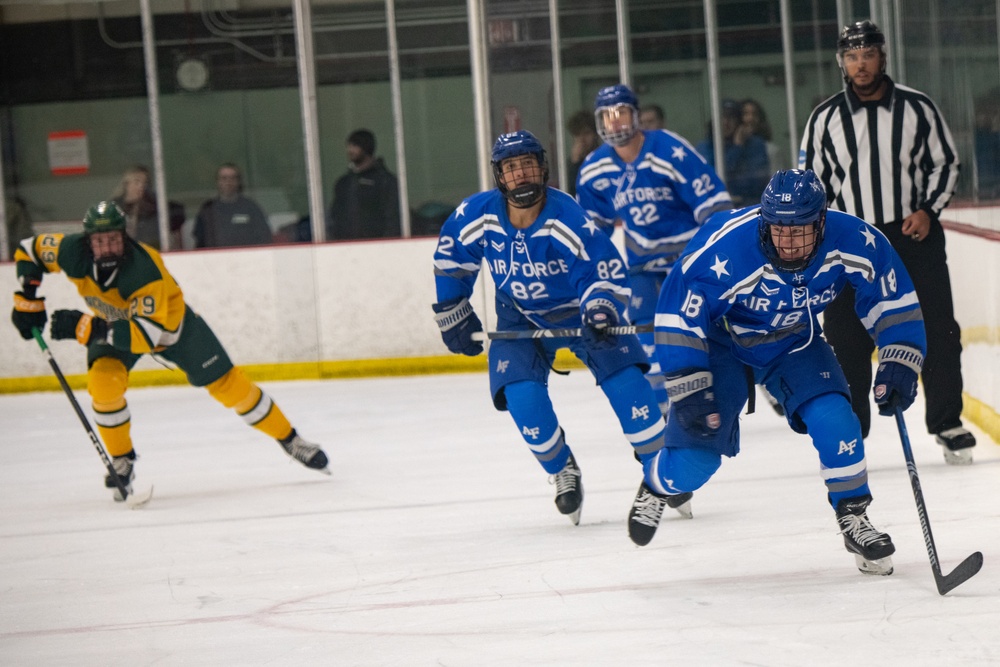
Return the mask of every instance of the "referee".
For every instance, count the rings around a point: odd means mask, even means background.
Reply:
[[[901,257],[913,281],[923,312],[928,351],[922,371],[926,408],[926,426],[944,448],[945,461],[952,464],[971,464],[975,437],[962,426],[962,389],[960,328],[955,320],[944,233],[938,217],[953,195],[959,172],[959,161],[949,129],[938,109],[926,94],[895,83],[886,74],[885,36],[873,22],[866,20],[844,27],[838,40],[837,59],[846,83],[844,90],[818,105],[811,113],[801,147],[799,168],[812,169],[824,183],[830,207],[860,217],[883,232]],[[853,309],[854,292],[848,288],[824,313],[824,330],[849,381],[854,409],[861,422],[863,438],[868,436],[871,416],[868,396],[872,381],[871,357],[875,344]]]

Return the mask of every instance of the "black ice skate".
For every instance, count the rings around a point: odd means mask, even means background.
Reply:
[[[691,507],[691,500],[694,494],[690,492],[666,496],[657,494],[643,481],[640,486],[632,505],[628,520],[628,527],[629,535],[633,542],[641,547],[647,545],[654,537],[663,513],[664,508],[668,506],[675,510],[685,518],[693,518]]]
[[[569,516],[574,525],[578,525],[582,509],[583,495],[583,489],[581,472],[575,461],[574,457],[570,454],[564,467],[560,472],[550,476],[549,482],[556,485],[556,492],[555,503],[560,513]]]
[[[294,459],[300,462],[307,467],[329,475],[328,464],[328,459],[324,451],[318,446],[308,442],[301,438],[294,429],[291,434],[285,441],[279,441],[283,449]]]
[[[947,464],[954,465],[968,465],[973,463],[972,449],[976,444],[975,437],[963,427],[959,426],[954,428],[944,430],[936,434],[936,440],[944,449],[944,457]]]
[[[864,574],[891,575],[894,570],[890,556],[894,553],[895,548],[889,535],[878,531],[871,523],[866,514],[866,509],[872,498],[866,495],[861,497],[844,499],[839,502],[836,509],[837,517],[844,539],[846,549],[855,555],[857,567]]]
[[[131,495],[133,491],[132,486],[132,482],[134,478],[134,463],[136,455],[133,449],[126,454],[121,456],[116,456],[112,458],[112,466],[125,488],[127,494]],[[123,502],[125,499],[122,494],[115,481],[109,473],[105,477],[105,486],[110,489],[114,489],[113,497],[116,502]]]

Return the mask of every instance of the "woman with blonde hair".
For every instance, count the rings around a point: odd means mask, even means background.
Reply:
[[[151,187],[151,172],[145,165],[133,165],[124,172],[119,187],[113,196],[113,201],[126,213],[127,231],[130,237],[160,250],[160,243],[156,199]],[[184,208],[180,203],[171,201],[168,205],[171,247],[180,248],[180,230],[185,220]]]

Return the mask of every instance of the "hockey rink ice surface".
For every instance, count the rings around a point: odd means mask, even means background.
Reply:
[[[947,573],[975,550],[986,557],[982,572],[942,598],[936,591],[894,419],[876,416],[868,443],[872,521],[893,536],[895,573],[887,578],[862,575],[843,547],[808,438],[793,434],[761,399],[756,414],[742,418],[743,447],[693,499],[694,520],[684,520],[668,509],[652,544],[638,549],[626,537],[626,516],[641,473],[603,395],[584,370],[551,379],[554,402],[583,473],[585,500],[579,527],[555,510],[553,490],[506,414],[492,410],[486,374],[263,383],[305,437],[324,445],[332,461],[330,478],[291,462],[275,442],[253,430],[199,389],[186,386],[132,389],[129,396],[138,461],[136,489],[156,485],[151,504],[135,511],[114,503],[103,485],[104,468],[63,393],[0,395],[3,445],[0,454],[0,660],[4,665],[835,665],[1000,665],[1000,448],[980,433],[973,467],[948,467],[922,425],[922,395],[906,417],[942,568]],[[76,392],[89,416],[89,396]]]

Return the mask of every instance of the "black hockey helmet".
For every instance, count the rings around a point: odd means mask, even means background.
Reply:
[[[882,55],[882,61],[879,75],[885,75],[887,54],[885,36],[875,23],[867,19],[845,26],[842,30],[837,43],[837,60],[843,75],[845,83],[850,83],[843,62],[843,56],[848,51],[870,47],[876,47]]]

